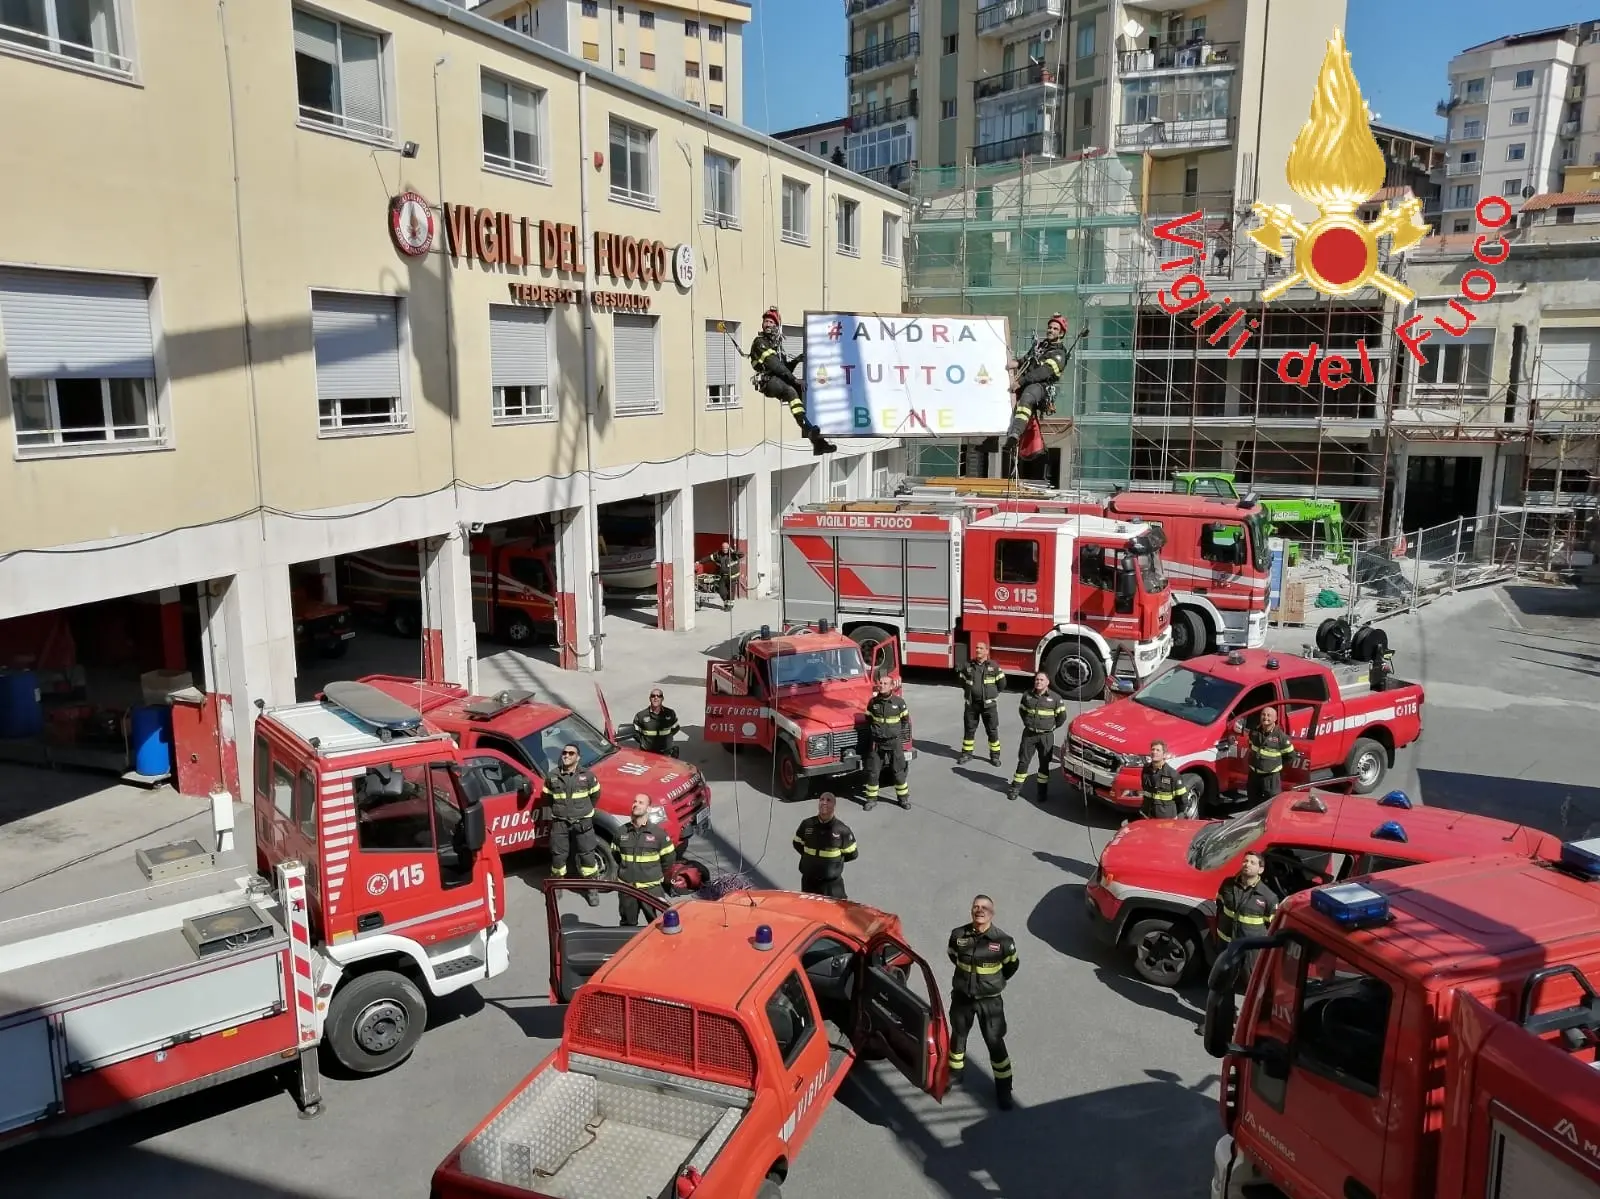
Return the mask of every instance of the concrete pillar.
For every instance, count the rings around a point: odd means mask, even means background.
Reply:
[[[772,500],[771,471],[761,470],[744,480],[741,496],[741,509],[749,512],[750,538],[755,549],[750,559],[753,576],[750,582],[753,594],[764,597],[772,594],[772,581],[777,577],[773,557],[777,541]]]
[[[248,801],[249,780],[253,777],[253,727],[258,699],[269,707],[295,703],[296,660],[288,566],[278,565],[253,570],[202,586],[201,609],[204,678],[209,691],[215,698],[224,783],[237,798]]]
[[[1385,532],[1386,537],[1392,539],[1402,533],[1406,503],[1408,451],[1403,443],[1391,461],[1393,484],[1391,492],[1391,505]]]
[[[170,671],[182,671],[188,668],[184,634],[183,614],[179,588],[165,588],[159,594],[160,645],[161,668]]]
[[[742,598],[753,595],[759,575],[755,549],[763,534],[763,527],[756,523],[754,486],[752,476],[733,478],[729,483],[730,519],[730,539],[735,550],[742,555],[740,580],[737,595]]]
[[[472,605],[472,582],[469,546],[463,529],[446,536],[417,543],[422,596],[422,651],[423,677],[429,681],[458,683],[474,693],[477,689],[477,647]]]
[[[326,603],[333,604],[338,603],[338,588],[336,564],[336,559],[331,557],[318,560],[317,566],[322,580],[323,593],[322,598]]]
[[[556,617],[558,638],[558,664],[564,669],[595,670],[595,653],[600,615],[596,608],[598,562],[595,538],[595,512],[592,505],[563,511],[555,520],[556,537],[557,589]]]
[[[694,505],[692,487],[658,494],[655,514],[658,626],[662,630],[690,630],[695,626],[694,549]]]

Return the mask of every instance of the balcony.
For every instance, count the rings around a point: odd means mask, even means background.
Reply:
[[[1059,22],[1066,8],[1065,0],[999,0],[995,3],[981,4],[976,13],[975,29],[979,37],[991,36],[1009,40],[1017,37],[1031,28]]]
[[[1567,101],[1579,101],[1585,98],[1585,82],[1577,82],[1569,85],[1566,94]]]
[[[1475,176],[1480,174],[1482,169],[1482,162],[1475,159],[1471,161],[1460,161],[1448,163],[1446,167],[1446,173],[1447,177]]]
[[[981,166],[1016,160],[1027,157],[1052,158],[1057,157],[1056,140],[1051,132],[1040,131],[994,142],[982,143],[972,146],[973,164]]]
[[[879,127],[904,121],[918,116],[918,98],[911,98],[904,101],[884,106],[872,107],[848,116],[845,123],[848,132],[857,133]]]
[[[977,80],[974,84],[974,100],[981,101],[1036,87],[1047,87],[1054,88],[1058,86],[1054,69],[1038,63],[1032,63],[1026,66]]]
[[[852,17],[882,8],[886,8],[892,5],[897,6],[905,2],[905,0],[848,0],[846,9],[848,17]]]
[[[1166,45],[1118,53],[1118,72],[1122,77],[1211,70],[1235,70],[1242,55],[1241,43],[1202,42],[1185,45]]]
[[[1233,141],[1233,119],[1229,117],[1207,118],[1169,121],[1157,120],[1117,125],[1115,133],[1116,150],[1121,151],[1147,150],[1153,153],[1185,151],[1226,146]]]
[[[861,75],[914,58],[920,54],[920,33],[912,33],[890,41],[867,47],[861,51],[847,55],[847,76]]]
[[[861,172],[864,177],[889,187],[901,190],[907,190],[916,163],[908,161],[881,167],[871,168]]]
[[[1576,120],[1568,120],[1560,123],[1559,128],[1559,136],[1568,138],[1577,136],[1580,126],[1580,122]]]

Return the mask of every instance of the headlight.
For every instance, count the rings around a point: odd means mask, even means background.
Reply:
[[[805,753],[808,758],[820,758],[830,756],[830,738],[825,733],[808,737],[805,746]]]
[[[1134,754],[1123,754],[1119,756],[1124,767],[1137,767],[1142,768],[1149,763],[1150,759],[1148,755]]]
[[[303,634],[304,630],[303,624],[297,623],[294,627],[294,632],[296,636]]]
[[[662,824],[666,822],[668,813],[666,807],[661,805],[651,805],[647,811],[647,818],[650,823],[655,824]]]

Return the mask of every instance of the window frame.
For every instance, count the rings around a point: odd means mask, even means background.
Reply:
[[[702,75],[700,69],[701,65],[700,61],[696,59],[686,59],[684,65],[684,73],[685,79],[699,79]]]
[[[275,813],[286,821],[293,823],[295,812],[295,798],[297,790],[296,773],[275,758],[271,765],[270,796]]]
[[[654,52],[650,51],[640,51],[638,66],[640,70],[647,70],[652,72],[656,70],[656,57]]]
[[[789,244],[807,247],[811,246],[811,204],[810,199],[811,185],[806,181],[782,175],[780,191],[780,240]],[[801,218],[798,229],[791,229],[786,222],[790,214],[798,214]],[[790,188],[794,189],[796,200],[791,204]]]
[[[1030,536],[997,536],[994,543],[993,566],[994,581],[998,584],[1029,586],[1038,586],[1042,572],[1042,549],[1038,538]],[[1015,565],[1007,561],[1006,549],[1015,546],[1023,546],[1031,549],[1031,577],[1024,577],[1014,573]]]
[[[482,111],[484,98],[482,94],[485,83],[492,82],[504,89],[506,104],[506,129],[509,154],[504,162],[494,161],[480,129],[484,170],[542,183],[550,183],[547,91],[486,70],[480,70],[480,125],[491,115]],[[516,161],[515,91],[526,93],[533,101],[534,123],[532,134],[536,161],[526,166],[520,165]]]
[[[703,151],[702,190],[702,223],[737,229],[741,227],[740,212],[740,160],[728,154],[707,148]],[[714,169],[720,175],[722,166],[726,166],[728,210],[713,209],[712,176]],[[722,187],[719,181],[718,190]]]
[[[598,0],[581,0],[580,7],[580,16],[597,19],[599,14],[598,7]]]
[[[652,313],[632,313],[614,312],[613,316],[612,337],[612,378],[615,382],[616,336],[616,323],[618,319],[638,318],[649,322],[653,337],[652,354],[653,389],[654,393],[652,406],[647,409],[640,408],[623,411],[617,408],[618,396],[615,386],[611,390],[611,414],[614,419],[661,416],[665,411],[665,403],[662,352],[662,323],[659,315]]]
[[[1508,123],[1512,126],[1526,126],[1530,124],[1531,118],[1531,107],[1524,107],[1511,110]]]
[[[710,43],[722,43],[724,40],[724,26],[713,23],[708,23],[706,27],[707,38]]]
[[[638,13],[638,27],[642,30],[655,28],[655,15],[653,11],[641,9]]]
[[[882,261],[884,265],[895,267],[903,265],[903,246],[904,238],[902,222],[899,214],[886,211],[882,215]]]
[[[843,196],[835,196],[835,251],[841,255],[857,258],[861,257],[860,246],[861,235],[860,224],[861,202],[852,198]],[[850,236],[847,242],[845,235],[848,232]]]
[[[363,832],[383,822],[372,820],[364,820],[363,816],[372,809],[363,807],[361,781],[366,776],[360,775],[353,781],[354,817],[356,825],[356,844],[361,853],[402,853],[416,855],[432,855],[438,852],[438,839],[435,824],[431,774],[434,763],[415,762],[393,767],[405,777],[412,771],[420,772],[425,802],[422,818],[428,827],[429,843],[425,845],[402,845],[388,846],[367,844],[363,838]]]
[[[1516,71],[1513,80],[1513,90],[1520,90],[1533,87],[1536,79],[1536,71],[1532,68],[1523,68]]]
[[[296,3],[291,6],[291,31],[294,13],[302,13],[308,17],[335,26],[337,61],[334,74],[335,100],[343,108],[344,33],[347,29],[354,33],[375,39],[378,43],[379,97],[383,124],[376,125],[356,118],[356,124],[367,128],[354,128],[345,113],[311,108],[311,112],[338,119],[324,120],[318,115],[308,115],[308,106],[298,101],[298,65],[296,71],[297,126],[306,130],[334,135],[373,145],[394,146],[396,134],[393,124],[395,104],[392,92],[393,70],[391,55],[392,38],[389,32],[359,23],[308,5]]]
[[[10,379],[10,400],[15,456],[20,459],[67,456],[90,453],[125,452],[167,448],[170,444],[168,432],[161,418],[161,392],[154,379],[114,379],[110,377],[60,379],[50,378]],[[103,423],[98,426],[81,425],[66,427],[61,418],[59,387],[61,382],[82,383],[93,382],[99,385]],[[143,393],[146,417],[142,434],[118,438],[116,429],[139,429],[134,425],[119,426],[114,421],[112,386],[114,382],[138,384]],[[17,415],[19,392],[43,385],[48,424],[45,429],[24,429]],[[66,433],[98,431],[102,437],[67,440]]]
[[[608,192],[611,201],[637,207],[659,209],[659,200],[657,150],[657,131],[612,113],[610,117],[607,142],[608,154],[614,154],[619,127],[623,134],[624,158],[628,164],[627,171],[631,177],[631,165],[635,150],[632,139],[635,134],[644,136],[646,169],[649,177],[645,182],[648,190],[641,190],[631,185],[638,182],[630,177],[629,184],[619,191],[614,175],[610,178]],[[610,166],[615,170],[615,158]]]
[[[822,1020],[807,983],[802,977],[804,970],[795,969],[781,980],[763,1002],[763,1014],[774,1037],[774,1044],[779,1046],[785,1069],[792,1068],[816,1034]],[[796,1009],[795,1014],[802,1018],[803,1026],[791,1045],[784,1052],[777,1036],[777,1030],[772,1021],[771,1005],[782,996]],[[791,989],[791,983],[796,994],[787,994]]]
[[[317,775],[308,767],[304,767],[299,773],[294,801],[294,821],[303,835],[315,843],[317,839],[318,798]],[[309,803],[306,802],[309,791]]]
[[[732,382],[728,384],[713,384],[709,381],[710,363],[706,363],[705,373],[707,379],[706,386],[705,407],[707,411],[723,411],[736,410],[742,407],[741,393],[739,383],[739,364],[744,359],[738,348],[742,345],[739,339],[740,322],[717,318],[710,318],[705,321],[705,330],[707,334],[715,333],[720,337],[733,339],[736,355]],[[719,397],[712,394],[718,388],[728,393]],[[716,325],[722,325],[722,329],[715,329]]]
[[[42,0],[46,27],[42,33],[0,34],[0,53],[118,81],[139,84],[140,80],[135,40],[135,24],[127,10],[126,0],[104,0],[111,34],[107,48],[67,41],[60,34],[60,0]],[[90,52],[90,57],[81,57],[65,52],[66,46]],[[22,37],[30,39],[35,44],[13,39]]]
[[[316,401],[318,439],[334,439],[356,436],[379,436],[412,432],[410,392],[411,341],[408,318],[408,297],[380,293],[353,291],[314,287],[309,290],[313,327],[312,348],[313,390]],[[396,344],[399,395],[395,397],[361,397],[365,400],[392,398],[391,420],[383,424],[325,424],[316,363],[314,317],[316,298],[319,294],[337,297],[351,296],[388,301],[395,306]],[[350,401],[335,399],[327,402],[337,405]]]
[[[1387,1046],[1399,1011],[1394,988],[1387,980],[1369,971],[1359,969],[1351,960],[1318,942],[1304,942],[1309,948],[1302,951],[1294,997],[1294,1016],[1291,1049],[1295,1066],[1341,1088],[1369,1098],[1379,1097],[1387,1061],[1382,1051],[1378,1056],[1378,1076],[1370,1082],[1323,1058],[1307,1048],[1307,1004],[1309,996],[1310,968],[1315,958],[1322,956],[1332,960],[1335,968],[1330,977],[1338,973],[1337,966],[1350,967],[1349,973],[1371,981],[1382,987],[1387,998],[1385,1007],[1382,1048]]]

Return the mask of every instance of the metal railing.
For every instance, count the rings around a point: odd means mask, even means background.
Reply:
[[[1188,45],[1164,45],[1118,53],[1118,70],[1120,75],[1125,75],[1165,71],[1181,71],[1214,68],[1229,68],[1237,66],[1242,55],[1241,43],[1202,42]]]
[[[58,37],[51,37],[46,30],[0,23],[0,43],[42,56],[64,59],[87,66],[96,67],[113,74],[126,77],[133,75],[133,60],[109,48],[77,43]]]
[[[920,33],[912,33],[887,42],[868,47],[861,51],[846,55],[847,74],[858,74],[913,57],[920,53]]]
[[[1215,117],[1184,120],[1155,120],[1139,123],[1118,124],[1114,133],[1118,150],[1166,146],[1207,145],[1232,141],[1233,117]]]
[[[1446,172],[1447,177],[1455,177],[1481,174],[1482,164],[1478,159],[1468,162],[1458,162],[1447,163]]]
[[[1065,0],[999,0],[999,2],[987,4],[978,8],[975,21],[975,31],[980,36],[990,33],[1004,31],[1007,26],[1037,15],[1060,17],[1065,11]]]
[[[919,103],[917,98],[912,98],[889,105],[868,108],[847,117],[845,123],[848,132],[860,132],[918,116]]]
[[[1031,63],[1026,66],[976,80],[973,85],[975,100],[984,100],[1034,86],[1057,85],[1057,77],[1055,69],[1040,63]]]
[[[1055,136],[1045,130],[999,141],[977,144],[972,147],[973,162],[979,166],[1008,161],[1026,156],[1056,156]]]
[[[847,16],[851,17],[891,3],[896,3],[898,0],[848,0],[847,9]]]
[[[908,182],[915,167],[915,162],[907,161],[886,166],[870,168],[859,173],[864,177],[893,188],[902,188]]]

